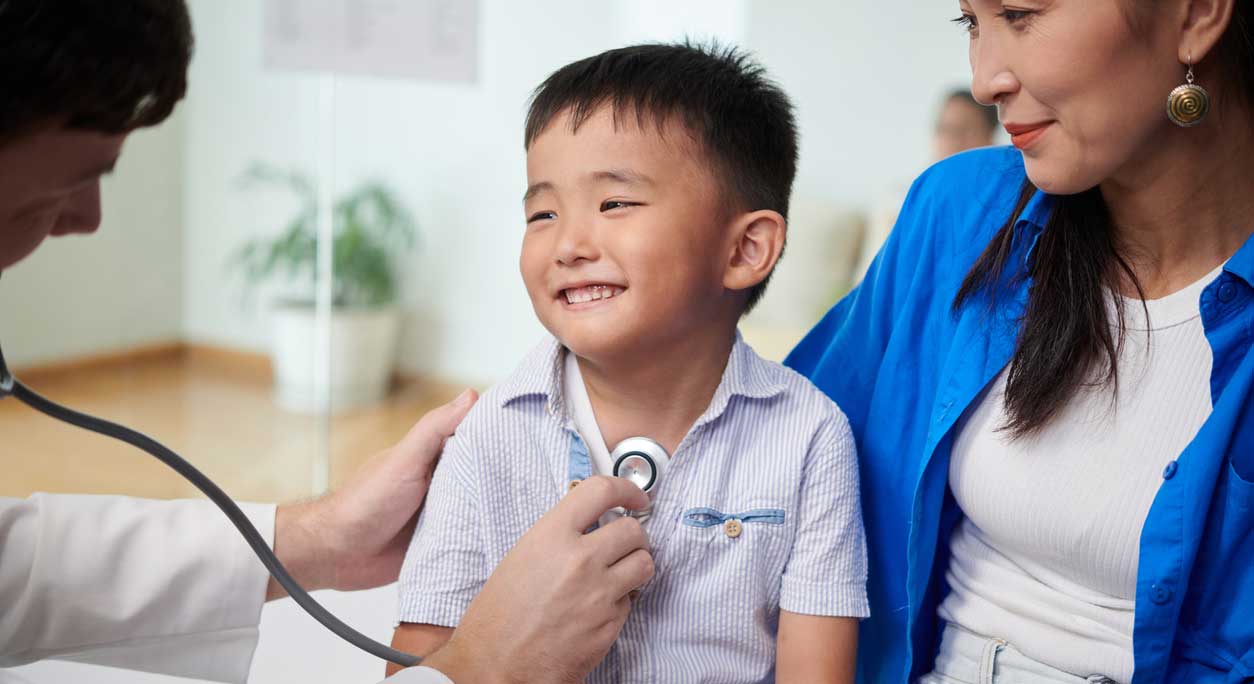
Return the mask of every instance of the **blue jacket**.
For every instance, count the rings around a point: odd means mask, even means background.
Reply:
[[[907,197],[894,230],[859,287],[838,303],[795,349],[786,363],[808,376],[840,405],[850,420],[859,449],[864,515],[869,547],[869,592],[872,616],[861,625],[858,681],[868,684],[906,683],[931,670],[939,639],[938,602],[944,597],[949,535],[961,515],[948,489],[948,467],[957,421],[1011,358],[1030,282],[1012,287],[995,313],[978,297],[956,312],[951,307],[964,275],[1012,212],[1026,176],[1020,154],[1011,147],[972,151],[942,162],[918,178]],[[1200,305],[1205,332],[1214,356],[1211,380],[1213,412],[1190,445],[1167,468],[1141,534],[1134,628],[1135,684],[1245,682],[1254,676],[1254,359],[1254,242],[1251,238],[1204,291]],[[1037,192],[1016,224],[1018,247],[1010,268],[1023,268],[1052,212],[1053,198]]]

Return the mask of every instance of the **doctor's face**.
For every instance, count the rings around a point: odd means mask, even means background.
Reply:
[[[1164,108],[1169,91],[1184,80],[1185,68],[1178,60],[1178,47],[1166,23],[1157,18],[1169,16],[1176,3],[1144,3],[1121,0],[1023,0],[1014,3],[991,0],[960,0],[961,21],[970,32],[969,54],[973,77],[972,92],[981,103],[998,107],[1001,122],[1022,153],[1029,178],[1039,188],[1054,194],[1075,194],[1139,167],[1174,133]]]
[[[95,232],[101,221],[99,182],[102,175],[112,170],[126,138],[126,134],[107,134],[49,126],[0,142],[0,271],[28,256],[49,236]]]
[[[621,116],[616,126],[611,109],[603,108],[572,132],[568,116],[560,116],[532,142],[527,155],[528,191],[524,200],[526,222],[520,266],[533,306],[542,324],[576,354],[592,360],[619,360],[714,329],[709,323],[740,304],[725,293],[723,280],[732,216],[703,152],[680,125],[668,124],[660,131],[649,116],[642,126],[634,115]]]

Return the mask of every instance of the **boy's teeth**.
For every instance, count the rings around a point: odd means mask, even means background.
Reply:
[[[603,285],[596,285],[575,289],[566,289],[565,296],[569,304],[575,304],[607,299],[617,296],[623,292],[623,288]]]

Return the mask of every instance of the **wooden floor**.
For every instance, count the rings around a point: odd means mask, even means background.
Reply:
[[[43,371],[21,379],[35,391],[56,402],[139,430],[179,453],[212,478],[233,498],[244,501],[288,501],[310,496],[314,469],[328,453],[331,486],[338,484],[364,460],[399,439],[425,411],[453,397],[461,388],[414,381],[402,383],[383,404],[326,419],[283,412],[272,402],[269,378],[254,365],[231,364],[229,359],[180,349],[62,372]],[[34,492],[108,493],[157,498],[200,497],[195,488],[153,458],[128,445],[53,421],[10,398],[0,401],[0,496],[24,497]]]

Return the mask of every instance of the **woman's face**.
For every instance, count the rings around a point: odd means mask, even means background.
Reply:
[[[1155,27],[1154,16],[1125,0],[960,0],[961,20],[970,32],[969,53],[973,76],[973,93],[979,102],[997,105],[1000,119],[1015,145],[1022,151],[1028,176],[1036,186],[1055,195],[1082,192],[1148,161],[1172,125],[1164,112],[1169,91],[1184,81],[1184,68],[1177,59],[1176,37]]]

